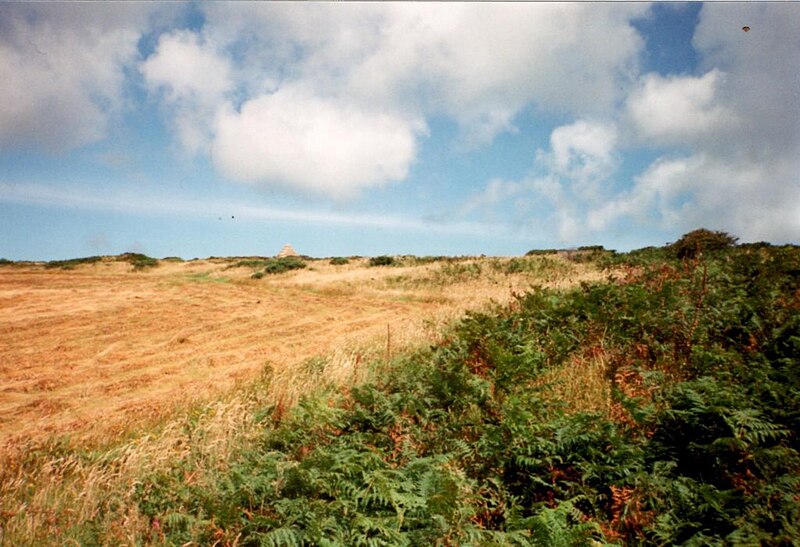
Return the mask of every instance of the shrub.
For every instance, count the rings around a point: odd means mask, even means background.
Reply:
[[[264,274],[264,272],[256,272],[251,275],[251,279],[259,279],[263,278]]]
[[[348,258],[344,257],[332,257],[330,261],[331,266],[332,265],[344,265],[349,264],[350,260]]]
[[[686,258],[691,259],[696,257],[706,252],[712,252],[722,250],[734,246],[738,238],[724,232],[718,231],[712,231],[704,228],[700,228],[684,235],[677,241],[669,246],[676,257],[682,259]]]
[[[133,266],[134,270],[142,270],[146,268],[158,266],[158,260],[141,253],[126,252],[117,257],[116,261],[124,261],[129,263]]]
[[[557,254],[559,251],[556,249],[532,249],[527,252],[524,256],[531,256],[548,255]]]
[[[2,258],[0,258],[0,265],[7,265],[12,264],[15,262],[13,261],[8,259]]]
[[[397,261],[393,257],[385,255],[373,257],[369,259],[369,266],[373,267],[380,266],[392,266],[397,264]]]
[[[102,260],[102,256],[90,256],[88,257],[50,261],[45,264],[45,268],[49,269],[58,268],[68,270],[72,269],[81,264],[89,264],[98,262]]]
[[[264,273],[269,274],[278,274],[297,269],[302,269],[307,267],[306,263],[299,257],[285,257],[281,258],[266,259],[265,264]]]

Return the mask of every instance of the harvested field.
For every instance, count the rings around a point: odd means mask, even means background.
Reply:
[[[266,364],[279,368],[320,355],[378,346],[403,347],[424,342],[443,321],[492,301],[503,302],[533,284],[565,285],[602,277],[591,267],[549,257],[540,269],[506,272],[507,259],[474,259],[455,262],[434,262],[395,267],[369,268],[365,259],[357,259],[344,266],[334,266],[325,260],[309,261],[307,269],[251,280],[255,266],[236,259],[213,259],[184,262],[163,261],[155,268],[134,272],[129,264],[108,259],[69,270],[45,269],[42,265],[0,266],[0,446],[12,446],[28,440],[69,433],[73,440],[120,434],[152,422],[177,407],[213,397],[260,374]]]

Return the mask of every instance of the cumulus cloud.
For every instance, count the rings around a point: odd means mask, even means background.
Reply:
[[[589,227],[603,231],[619,218],[627,217],[644,224],[655,225],[666,231],[681,233],[700,226],[710,226],[742,236],[746,240],[792,241],[800,232],[800,191],[796,185],[764,183],[768,177],[776,177],[780,180],[795,176],[791,162],[767,166],[742,159],[738,161],[702,154],[684,158],[662,159],[652,165],[636,179],[634,188],[588,214]]]
[[[646,75],[640,86],[628,97],[627,110],[638,138],[649,145],[682,145],[694,143],[732,129],[736,124],[736,118],[732,111],[719,103],[719,88],[723,85],[724,74],[715,68],[701,77],[685,76],[674,76],[665,78],[655,74]]]
[[[0,6],[0,94],[3,98],[3,106],[0,110],[0,147],[33,147],[53,152],[69,150],[98,140],[106,134],[109,120],[124,104],[124,67],[133,63],[137,55],[137,44],[150,7],[135,6],[119,7],[75,3],[47,5],[35,4],[7,4]]]
[[[528,176],[519,181],[491,180],[483,191],[469,198],[460,209],[462,216],[486,207],[512,201],[511,209],[515,210],[514,223],[556,239],[565,244],[574,244],[587,234],[586,211],[598,205],[609,191],[605,186],[618,169],[617,128],[613,124],[581,119],[567,125],[557,127],[551,132],[549,148],[536,151],[534,164]]]
[[[310,91],[294,87],[285,87],[276,92],[249,100],[237,111],[229,108],[220,113],[216,121],[213,157],[216,165],[229,177],[256,184],[274,181],[302,189],[342,197],[352,196],[359,188],[405,178],[416,153],[416,135],[424,131],[424,124],[386,113],[366,111],[345,103],[319,97]]]
[[[460,142],[472,147],[490,142],[499,132],[514,131],[514,118],[531,103],[550,111],[604,112],[612,108],[635,75],[642,41],[629,20],[646,12],[646,5],[607,6],[508,4],[396,4],[385,5],[277,4],[227,6],[205,5],[206,21],[202,34],[226,51],[237,52],[229,57],[240,94],[239,104],[228,104],[216,121],[212,145],[215,164],[231,178],[262,184],[280,184],[347,196],[360,188],[404,178],[414,158],[426,119],[442,115],[455,120],[461,129]],[[325,118],[352,125],[351,130],[335,129],[307,119],[312,111]],[[233,136],[254,138],[253,144],[234,146]],[[291,119],[274,106],[278,103],[297,115]],[[313,88],[313,96],[289,94]],[[394,135],[378,135],[388,129]]]
[[[151,92],[163,92],[165,101],[170,108],[174,127],[183,146],[191,153],[201,152],[212,138],[211,123],[217,111],[224,103],[226,94],[234,88],[229,60],[217,52],[213,43],[203,41],[199,34],[191,31],[177,31],[161,36],[154,53],[141,65],[140,69]]]
[[[596,229],[606,229],[629,219],[644,225],[655,222],[674,235],[701,225],[728,230],[745,240],[796,241],[800,238],[800,70],[800,11],[789,5],[728,4],[723,6],[704,4],[692,43],[701,56],[702,76],[659,77],[648,75],[626,104],[641,143],[656,145],[683,145],[688,148],[680,158],[666,153],[634,180],[633,188],[589,212],[588,223]],[[743,23],[751,27],[750,33],[741,32]]]
[[[539,162],[547,165],[552,174],[567,180],[575,193],[585,200],[598,200],[601,194],[601,183],[613,173],[618,162],[616,147],[617,133],[615,127],[599,123],[591,123],[584,120],[579,120],[573,124],[557,127],[551,134],[551,148],[549,152],[539,152]]]

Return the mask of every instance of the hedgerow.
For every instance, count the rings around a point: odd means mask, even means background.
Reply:
[[[467,316],[434,348],[398,358],[383,368],[380,380],[343,391],[327,391],[304,398],[291,413],[265,407],[256,417],[264,430],[257,442],[221,467],[216,478],[196,483],[189,463],[177,461],[170,472],[143,478],[137,488],[138,509],[152,520],[152,542],[257,545],[572,545],[588,543],[678,545],[737,544],[792,545],[800,541],[800,291],[800,253],[796,247],[751,249],[735,248],[681,262],[652,252],[628,265],[627,275],[611,283],[591,285],[566,293],[537,289],[501,309]],[[607,410],[588,411],[571,408],[569,399],[555,396],[558,370],[584,366],[589,359],[603,362],[611,395]]]

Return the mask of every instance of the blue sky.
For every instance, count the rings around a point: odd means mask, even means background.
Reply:
[[[617,3],[127,3],[11,3],[0,8],[0,258],[44,260],[135,251],[155,256],[191,257],[275,254],[286,241],[310,256],[401,254],[436,255],[516,255],[531,249],[599,244],[620,250],[663,244],[698,226],[727,231],[745,241],[800,242],[800,3]]]

